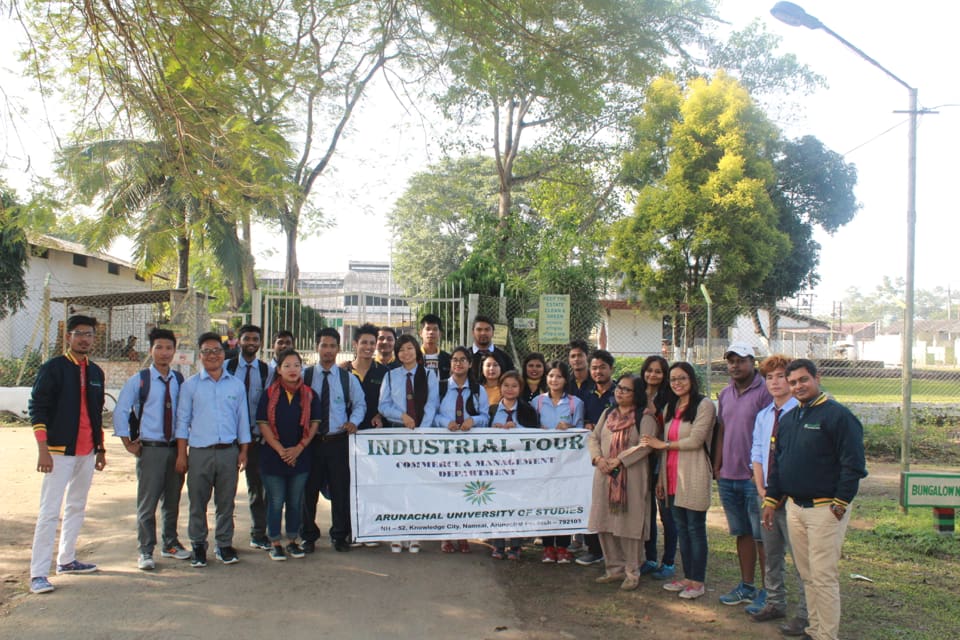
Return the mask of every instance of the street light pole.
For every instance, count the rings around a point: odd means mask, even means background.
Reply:
[[[901,455],[901,472],[909,472],[910,465],[913,359],[915,281],[915,267],[916,189],[916,144],[918,115],[927,111],[918,111],[918,91],[851,43],[827,27],[816,18],[808,14],[799,6],[790,2],[778,2],[771,10],[771,14],[779,20],[791,26],[804,26],[811,29],[821,29],[908,90],[909,94],[909,110],[908,153],[906,261],[904,319],[902,351],[901,400],[902,430]]]

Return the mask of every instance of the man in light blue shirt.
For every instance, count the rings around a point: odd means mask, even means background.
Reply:
[[[149,368],[131,376],[120,392],[113,416],[114,432],[121,440],[127,451],[136,457],[137,489],[138,569],[151,570],[155,568],[153,553],[157,542],[156,511],[159,503],[162,517],[162,556],[167,558],[186,559],[191,556],[179,541],[177,531],[179,504],[185,476],[175,470],[177,447],[174,431],[177,403],[182,376],[172,371],[170,365],[176,352],[176,336],[171,330],[155,328],[149,333],[150,352],[153,362]],[[136,433],[131,433],[131,426],[136,426]],[[131,411],[134,417],[131,425]]]
[[[314,551],[321,532],[316,523],[316,509],[322,487],[326,486],[331,504],[331,526],[329,532],[335,551],[349,551],[352,531],[350,519],[350,479],[348,437],[364,419],[366,412],[365,395],[359,379],[336,364],[340,346],[340,336],[336,328],[326,327],[317,333],[318,364],[305,374],[305,379],[320,399],[321,412],[319,429],[310,446],[314,450],[305,492],[301,537],[303,550],[309,553]]]
[[[181,474],[189,471],[187,482],[190,507],[188,532],[193,546],[192,567],[205,567],[208,530],[206,512],[210,496],[214,495],[216,518],[216,555],[225,565],[238,562],[237,552],[232,544],[234,529],[233,519],[238,473],[246,464],[248,446],[251,441],[249,411],[243,383],[223,369],[224,352],[218,335],[209,331],[198,338],[202,368],[199,373],[186,380],[181,389],[177,411],[176,435],[178,448],[176,468]]]
[[[786,375],[786,368],[791,359],[782,355],[772,355],[763,360],[758,371],[763,376],[766,388],[774,400],[759,412],[755,420],[751,458],[755,484],[761,503],[766,495],[766,490],[781,419],[800,403],[792,394]],[[761,530],[765,552],[765,588],[768,593],[763,606],[750,605],[745,609],[757,623],[786,617],[785,553],[791,548],[787,526],[786,509],[781,504],[774,513],[773,526],[769,529],[765,528]],[[804,634],[808,619],[803,582],[797,577],[799,600],[795,616],[780,628],[784,635],[799,636]]]
[[[262,329],[255,325],[244,325],[239,330],[239,354],[225,363],[225,370],[243,383],[248,403],[248,414],[250,418],[251,446],[248,451],[248,459],[244,470],[251,518],[250,540],[249,545],[253,549],[270,550],[272,545],[266,534],[266,494],[260,474],[259,453],[259,445],[261,437],[255,418],[260,399],[270,377],[269,366],[257,358],[262,342]]]

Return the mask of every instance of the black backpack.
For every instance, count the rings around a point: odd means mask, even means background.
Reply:
[[[472,379],[467,381],[470,393],[466,403],[466,411],[468,415],[473,416],[480,415],[480,411],[476,408],[479,403],[479,383]],[[449,384],[449,379],[444,379],[439,382],[439,394],[440,402],[445,397]]]
[[[261,389],[265,388],[267,378],[269,374],[269,368],[267,364],[261,360],[257,360],[260,377]],[[239,357],[230,359],[227,363],[226,369],[231,375],[235,375],[237,369],[239,364]]]
[[[140,433],[140,427],[143,408],[148,396],[151,384],[151,369],[144,369],[139,372],[140,380],[138,394],[139,403],[132,406],[128,417],[130,440],[135,441],[139,439]],[[172,373],[178,382],[178,386],[183,384],[185,378],[179,371],[173,370]]]
[[[352,406],[350,392],[350,382],[349,378],[351,374],[345,369],[341,367],[335,367],[339,372],[341,385],[347,410],[348,417],[352,410]],[[312,365],[304,370],[303,377],[305,385],[312,388],[312,383],[314,376],[316,365]]]

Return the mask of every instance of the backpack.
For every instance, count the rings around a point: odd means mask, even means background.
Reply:
[[[567,393],[569,405],[569,410],[571,418],[573,418],[575,411],[574,395]],[[542,415],[542,404],[544,396],[549,395],[545,393],[546,394],[540,394],[537,398],[537,412],[538,416]]]
[[[474,380],[468,380],[468,385],[470,393],[466,403],[466,413],[471,416],[476,416],[481,414],[476,408],[479,401],[479,383]],[[439,397],[441,401],[445,396],[448,389],[449,378],[439,381]]]
[[[261,360],[257,360],[261,384],[261,389],[265,388],[267,378],[269,374],[269,368],[267,364]],[[226,368],[231,375],[235,375],[237,369],[239,365],[239,357],[228,360]]]
[[[706,441],[703,444],[703,448],[711,467],[712,474],[715,479],[719,477],[719,472],[722,465],[722,454],[724,434],[724,429],[723,424],[720,419],[720,411],[718,406],[714,424],[709,440],[709,447]]]
[[[139,439],[140,433],[140,426],[143,409],[148,396],[151,384],[151,373],[150,369],[142,369],[139,373],[139,386],[138,395],[139,403],[132,406],[128,417],[128,421],[131,441],[135,441]],[[172,373],[178,382],[178,386],[183,384],[184,380],[183,374],[173,369]]]
[[[350,394],[350,373],[345,369],[339,366],[335,369],[338,369],[343,394],[347,410],[348,417],[352,410],[352,406]],[[314,365],[307,368],[303,374],[304,384],[312,389],[312,383],[314,376],[314,372],[317,365]]]

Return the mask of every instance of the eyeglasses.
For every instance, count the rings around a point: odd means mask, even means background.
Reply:
[[[205,349],[201,349],[200,354],[204,356],[209,356],[222,354],[224,350],[221,348],[209,348]]]
[[[685,377],[671,377],[669,381],[671,385],[672,384],[685,383],[690,381],[689,377],[683,376]]]
[[[91,338],[96,335],[94,331],[89,330],[83,331],[75,330],[70,332],[71,336],[82,338]]]
[[[615,391],[619,391],[625,393],[633,393],[634,389],[630,387],[626,387],[621,385],[617,385],[615,388]]]

